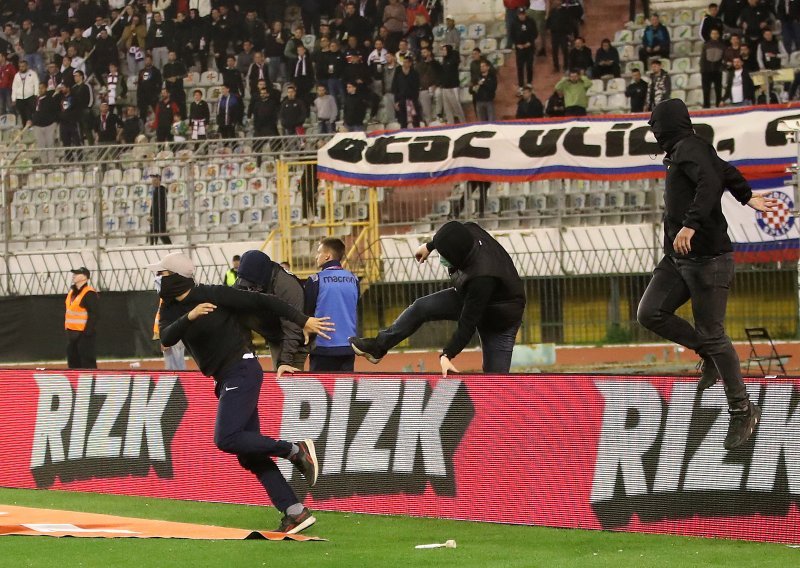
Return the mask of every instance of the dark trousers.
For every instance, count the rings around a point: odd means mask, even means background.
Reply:
[[[587,108],[580,106],[574,105],[565,107],[565,112],[564,116],[586,116],[587,112]]]
[[[477,214],[480,219],[484,216],[487,197],[491,183],[484,181],[468,181],[465,191],[460,201],[454,203],[452,213],[454,219],[459,219],[463,210],[467,207],[467,200],[472,198],[477,189],[478,195],[478,209]]]
[[[563,67],[566,68],[568,59],[568,34],[551,32],[551,48],[553,64],[557,72],[561,67],[559,60],[559,50],[562,54],[561,62],[563,60]]]
[[[355,354],[338,356],[332,355],[324,355],[310,354],[310,372],[350,373],[354,371]]]
[[[377,339],[378,345],[387,351],[414,333],[424,322],[445,320],[458,321],[464,304],[462,297],[453,287],[418,299],[401,314],[390,327],[379,332]],[[513,348],[518,330],[521,323],[521,319],[499,330],[478,327],[477,331],[480,338],[483,356],[483,372],[488,373],[508,373],[510,368]]]
[[[717,368],[723,380],[729,406],[739,408],[747,404],[748,396],[742,378],[739,359],[730,339],[725,333],[724,322],[729,291],[734,275],[734,262],[732,252],[718,256],[699,259],[677,259],[667,256],[662,259],[654,270],[652,278],[639,304],[637,318],[640,324],[662,337],[695,351],[702,357],[710,359]],[[675,311],[690,299],[695,325],[675,315]]]
[[[398,107],[396,114],[397,119],[402,128],[407,128],[409,120],[408,121],[407,101],[411,100],[415,111],[415,116],[411,119],[412,126],[416,128],[419,127],[422,115],[422,109],[418,98],[414,99],[409,99],[400,97],[395,100]]]
[[[61,122],[59,125],[59,132],[62,144],[65,147],[75,147],[83,145],[79,124],[76,122]],[[82,158],[82,152],[78,150],[68,150],[65,157],[69,161],[80,161]]]
[[[703,98],[703,108],[710,108],[710,93],[712,84],[714,88],[715,98],[715,105],[719,106],[721,101],[722,81],[722,75],[721,70],[717,72],[703,72],[701,75]]]
[[[664,59],[669,58],[669,50],[662,47],[661,51],[653,52],[651,53],[646,51],[646,50],[643,46],[639,51],[639,59],[643,64],[645,68],[647,68],[651,59]]]
[[[16,100],[16,109],[19,115],[22,127],[32,118],[36,103],[36,96],[23,99]]]
[[[258,412],[258,403],[263,377],[262,369],[256,359],[244,359],[223,370],[217,377],[216,393],[219,399],[214,434],[214,443],[221,451],[236,455],[241,466],[255,475],[264,487],[275,507],[282,511],[299,501],[294,492],[271,457],[287,458],[291,450],[291,442],[274,439],[261,434]]]
[[[230,125],[219,125],[219,133],[221,138],[226,139],[236,138],[236,125],[232,124]]]
[[[519,49],[515,49],[518,84],[520,88],[533,82],[533,70],[534,48],[533,44],[530,48]]]
[[[171,239],[167,233],[166,224],[166,219],[164,218],[157,223],[151,221],[149,241],[149,245],[156,245],[160,239],[163,244],[168,245],[172,244]]]
[[[634,22],[636,14],[636,0],[630,0],[629,7],[629,20]],[[650,15],[649,12],[649,0],[642,0],[643,13],[645,20],[649,20]]]
[[[68,368],[73,369],[97,369],[95,342],[95,336],[76,331],[68,331],[67,358]]]

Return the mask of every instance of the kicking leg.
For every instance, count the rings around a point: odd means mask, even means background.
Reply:
[[[392,348],[413,334],[424,322],[446,320],[455,321],[459,318],[463,305],[463,300],[453,287],[445,290],[419,298],[408,307],[401,314],[388,328],[381,330],[375,339],[367,338],[351,338],[351,344],[356,354],[364,356],[372,363],[376,363]]]

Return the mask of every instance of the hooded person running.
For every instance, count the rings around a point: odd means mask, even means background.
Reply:
[[[293,534],[311,526],[316,520],[298,499],[272,458],[277,457],[288,459],[303,475],[310,487],[316,483],[319,469],[313,440],[309,439],[294,443],[261,435],[258,412],[258,400],[264,374],[250,346],[249,333],[238,319],[245,314],[264,316],[274,315],[291,321],[301,328],[306,338],[313,333],[324,336],[335,328],[327,317],[310,318],[276,297],[239,290],[227,286],[195,284],[192,258],[182,253],[171,253],[147,267],[155,274],[155,285],[162,302],[159,313],[159,327],[161,342],[165,348],[182,341],[203,374],[214,378],[218,405],[213,443],[222,451],[236,455],[241,466],[254,474],[265,488],[272,502],[284,515],[278,531]]]
[[[268,314],[262,313],[257,315],[252,313],[242,317],[244,325],[262,336],[268,344],[277,378],[288,372],[302,371],[309,352],[309,346],[304,340],[302,327],[290,319],[281,317],[273,313]],[[275,296],[300,312],[304,309],[304,288],[294,275],[290,274],[261,250],[249,250],[242,254],[237,278],[234,285],[236,288]]]
[[[696,351],[703,360],[703,375],[698,385],[700,391],[714,385],[720,376],[724,384],[731,420],[723,446],[727,449],[738,448],[750,438],[760,418],[761,410],[750,401],[742,376],[738,356],[723,327],[729,291],[734,275],[733,247],[727,233],[728,226],[722,210],[721,199],[726,186],[738,201],[760,211],[772,211],[777,204],[776,200],[753,194],[749,186],[736,168],[719,158],[711,145],[695,134],[686,106],[680,98],[660,102],[653,111],[649,123],[659,146],[666,154],[664,161],[666,168],[663,257],[653,272],[653,276],[639,304],[637,318],[640,324],[662,337]],[[691,299],[695,326],[675,315],[675,311]]]
[[[468,344],[477,329],[480,338],[483,356],[483,372],[488,373],[507,373],[510,367],[513,348],[526,303],[522,281],[509,254],[493,237],[477,224],[452,221],[440,227],[431,241],[419,247],[414,256],[419,263],[425,262],[432,251],[437,249],[442,264],[448,268],[453,287],[418,299],[400,315],[392,325],[380,332],[376,338],[350,338],[351,345],[356,354],[376,364],[392,348],[410,336],[425,322],[446,320],[457,321],[457,328],[440,355],[440,364],[443,377],[449,372],[458,372],[452,361]]]

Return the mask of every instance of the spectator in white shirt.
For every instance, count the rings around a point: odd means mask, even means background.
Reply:
[[[28,68],[28,62],[21,58],[19,65],[19,71],[15,76],[12,85],[12,104],[15,108],[23,125],[30,120],[35,109],[35,102],[38,95],[39,81],[37,73],[33,70]]]

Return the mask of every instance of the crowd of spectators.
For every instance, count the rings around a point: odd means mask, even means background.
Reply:
[[[96,144],[131,143],[145,133],[160,141],[205,138],[213,133],[228,139],[247,131],[256,136],[303,134],[309,125],[321,132],[362,130],[371,123],[398,123],[402,127],[467,121],[461,101],[461,39],[454,17],[441,14],[441,3],[416,0],[36,0],[10,0],[0,4],[0,114],[15,113],[19,127],[31,128],[40,146]],[[518,118],[586,114],[591,78],[620,78],[622,71],[619,52],[607,38],[593,51],[580,34],[584,14],[581,0],[505,0],[507,28],[506,49],[517,58]],[[750,73],[781,68],[800,45],[800,1],[723,0],[721,7],[711,4],[700,28],[704,43],[700,60],[704,104],[743,104],[758,100]],[[643,68],[634,70],[626,90],[633,112],[646,111],[672,93],[671,79],[660,63],[671,56],[671,35],[654,12],[643,34],[639,55]],[[499,74],[478,47],[471,54],[468,70],[474,112],[479,120],[494,120]],[[532,90],[536,58],[547,58],[548,42],[554,71],[566,73],[544,105]],[[184,87],[190,72],[202,73],[216,70],[220,93],[210,102],[204,100],[205,90]],[[445,26],[434,47],[434,25]],[[794,95],[800,86],[799,79],[786,91]],[[769,89],[762,89],[761,96],[771,101]],[[774,33],[779,20],[781,34]]]

